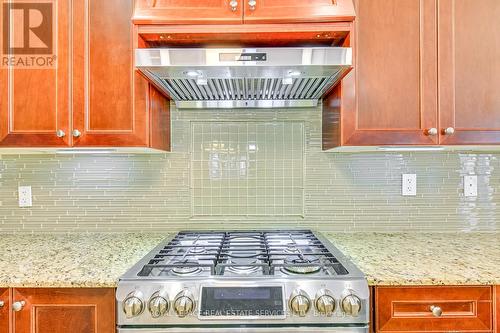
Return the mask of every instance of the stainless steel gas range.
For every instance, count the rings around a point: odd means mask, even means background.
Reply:
[[[181,232],[163,242],[121,277],[117,290],[118,333],[231,332],[323,332],[341,333],[368,332],[369,312],[369,288],[364,275],[345,256],[320,234],[306,230],[285,231],[190,232]]]

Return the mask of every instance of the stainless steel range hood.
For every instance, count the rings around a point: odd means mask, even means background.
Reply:
[[[258,108],[291,107],[314,107],[322,97],[348,73],[352,66],[352,52],[350,48],[332,47],[312,47],[305,48],[202,49],[173,48],[151,49],[137,49],[135,62],[137,68],[157,87],[174,100],[178,108]]]

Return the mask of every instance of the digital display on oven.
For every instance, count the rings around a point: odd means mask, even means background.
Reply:
[[[202,287],[200,306],[200,318],[219,318],[223,317],[230,318],[248,318],[253,317],[282,318],[284,313],[283,286],[261,286],[257,287]]]

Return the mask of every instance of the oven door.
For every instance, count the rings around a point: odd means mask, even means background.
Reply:
[[[369,333],[368,326],[360,327],[315,327],[307,326],[305,327],[226,327],[217,327],[195,328],[191,327],[181,328],[119,328],[117,333],[188,333],[186,332],[195,333],[274,333],[302,333],[306,332],[317,333]]]

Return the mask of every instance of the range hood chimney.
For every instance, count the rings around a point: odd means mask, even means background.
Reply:
[[[173,100],[179,109],[208,108],[260,108],[315,107],[320,99],[334,87],[352,68],[352,48],[334,47],[299,47],[273,48],[225,48],[221,49],[203,48],[180,48],[136,49],[135,67],[156,86]]]

